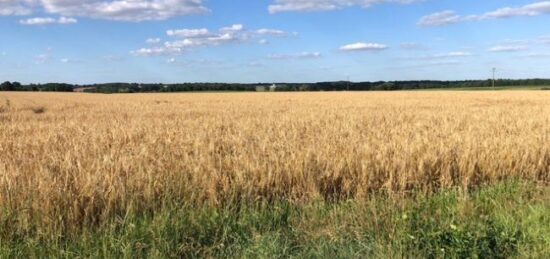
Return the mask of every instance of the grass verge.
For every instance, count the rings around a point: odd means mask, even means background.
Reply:
[[[41,236],[40,229],[33,229],[31,225],[27,231],[6,231],[10,228],[2,221],[4,231],[0,231],[0,257],[19,258],[53,257],[62,258],[88,257],[109,258],[184,258],[207,257],[271,258],[286,257],[310,258],[325,257],[343,258],[364,257],[387,258],[415,257],[436,258],[467,258],[471,257],[504,258],[516,257],[527,258],[548,258],[550,254],[550,189],[517,183],[507,183],[489,187],[484,187],[467,194],[451,190],[428,196],[421,195],[400,199],[390,198],[383,195],[376,195],[366,202],[348,201],[330,203],[322,201],[305,204],[293,204],[285,202],[228,205],[224,208],[198,207],[188,204],[168,204],[158,211],[113,218],[106,224],[55,238]]]

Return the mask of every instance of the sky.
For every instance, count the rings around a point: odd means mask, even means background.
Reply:
[[[0,81],[18,81],[24,83],[64,82],[80,84],[114,82],[169,83],[188,82],[234,82],[238,83],[275,82],[310,82],[348,80],[354,81],[437,80],[486,79],[492,77],[492,69],[497,68],[497,78],[550,78],[550,1],[520,0],[290,0],[19,0],[0,0]]]

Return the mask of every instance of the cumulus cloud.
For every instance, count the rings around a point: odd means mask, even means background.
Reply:
[[[269,59],[281,60],[284,59],[313,59],[322,57],[322,56],[320,52],[299,52],[301,53],[283,54],[273,54],[268,56]]]
[[[461,22],[500,19],[527,16],[535,16],[547,14],[550,14],[550,1],[542,1],[518,7],[505,7],[492,11],[481,14],[473,15],[459,15],[454,12],[449,10],[428,15],[423,17],[419,20],[418,25],[423,26],[440,26],[454,24]]]
[[[173,17],[205,13],[209,11],[203,4],[204,0],[2,0],[0,3],[0,15],[29,15],[38,10],[50,14],[57,14],[62,16],[83,17],[120,21],[129,21],[134,22],[158,20],[165,20]]]
[[[4,16],[17,15],[15,16],[27,15],[31,14],[33,10],[32,8],[34,0],[1,0],[0,3],[0,16]]]
[[[341,51],[379,51],[387,49],[388,47],[387,45],[376,43],[370,43],[356,42],[358,43],[354,43],[342,46],[340,48]]]
[[[230,26],[221,28],[217,30],[212,31],[206,28],[184,29],[175,29],[167,30],[166,35],[172,39],[164,42],[162,45],[151,48],[143,48],[130,52],[136,56],[150,56],[173,55],[177,55],[182,53],[189,49],[198,47],[217,46],[231,43],[248,42],[254,39],[260,44],[268,44],[266,37],[280,37],[284,35],[292,35],[292,34],[281,30],[269,29],[247,30],[243,24],[235,24]]]
[[[201,28],[203,29],[188,29],[172,30],[168,30],[167,33],[168,36],[176,37],[189,38],[198,38],[210,35],[209,30],[205,28]]]
[[[233,33],[243,31],[244,29],[244,25],[240,24],[235,24],[233,25],[228,27],[224,27],[219,30],[222,32],[229,33]]]
[[[374,4],[387,3],[398,3],[405,4],[420,1],[418,0],[275,0],[272,4],[268,6],[268,11],[272,14],[284,12],[290,12],[297,11],[302,12],[323,11],[327,11],[340,9],[348,7],[357,6],[364,8],[368,8],[370,6]]]
[[[23,25],[41,25],[60,24],[64,25],[69,24],[74,24],[78,22],[77,20],[73,18],[63,17],[57,18],[57,19],[49,17],[33,17],[35,18],[31,18],[20,20],[19,23]]]

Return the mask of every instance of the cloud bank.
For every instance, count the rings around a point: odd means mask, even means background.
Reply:
[[[459,15],[454,11],[448,10],[427,15],[420,19],[417,24],[424,27],[433,26],[441,26],[455,24],[462,22],[490,20],[527,16],[536,16],[550,14],[550,1],[542,1],[518,7],[505,7],[492,11],[476,15]]]
[[[67,17],[84,17],[109,20],[134,22],[160,20],[165,20],[173,17],[205,13],[210,11],[203,4],[204,0],[113,0],[109,1],[101,0],[2,0],[0,3],[0,15],[30,15],[38,11],[41,11],[48,14],[55,14]]]
[[[325,11],[335,10],[354,6],[358,6],[363,8],[367,8],[375,4],[389,3],[393,3],[406,4],[420,1],[422,0],[275,0],[272,4],[268,6],[269,13],[273,14],[285,12],[302,12]]]
[[[172,29],[166,31],[166,34],[170,39],[161,44],[161,38],[153,38],[146,40],[146,43],[160,46],[142,48],[131,52],[135,56],[150,56],[179,55],[186,51],[194,48],[224,45],[234,43],[242,43],[255,41],[260,44],[266,44],[269,42],[263,37],[284,37],[296,35],[296,33],[291,33],[280,30],[264,28],[263,29],[251,30],[246,29],[244,25],[240,24],[235,24],[230,26],[220,28],[216,31],[212,31],[207,28],[194,28]]]

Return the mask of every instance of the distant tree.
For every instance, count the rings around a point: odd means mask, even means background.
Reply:
[[[22,83],[16,82],[12,82],[12,85],[13,89],[19,91],[24,90],[21,84]]]
[[[3,91],[13,91],[15,90],[13,84],[11,82],[7,81],[3,83],[0,86],[0,90]]]

